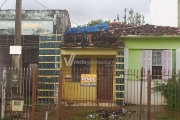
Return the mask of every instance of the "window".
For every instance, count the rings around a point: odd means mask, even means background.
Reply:
[[[152,51],[152,79],[162,79],[162,51]]]
[[[172,71],[172,50],[164,50],[160,51],[152,50],[142,50],[141,66],[145,71],[145,78],[147,78],[147,70],[150,69],[151,71],[152,77],[153,75],[152,79],[169,79],[167,78],[171,76],[164,76],[166,75],[170,75],[172,74],[168,71]]]
[[[80,82],[81,78],[81,74],[89,74],[90,72],[90,64],[88,64],[90,60],[91,59],[85,58],[87,59],[77,58],[75,59],[74,60],[72,66],[72,82]]]

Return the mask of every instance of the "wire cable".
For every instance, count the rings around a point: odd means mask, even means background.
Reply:
[[[3,6],[7,1],[8,0],[5,0],[2,4],[0,8],[0,11]]]
[[[33,0],[44,7],[49,10],[52,10],[50,9],[38,1],[37,0]],[[81,25],[77,23],[75,23],[77,22],[69,21],[77,25]],[[64,18],[68,20],[70,19]]]

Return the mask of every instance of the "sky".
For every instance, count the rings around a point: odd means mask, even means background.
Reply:
[[[37,9],[37,10],[41,9],[45,9],[45,11],[48,7],[50,9],[60,9],[64,10],[65,9],[69,12],[70,20],[72,21],[71,25],[76,28],[77,24],[80,25],[87,24],[88,22],[89,21],[99,19],[115,21],[113,20],[116,19],[118,14],[119,14],[120,21],[122,21],[124,16],[124,10],[125,8],[130,9],[131,7],[134,11],[135,12],[139,12],[139,13],[144,15],[145,17],[145,22],[148,23],[150,22],[150,0],[36,0],[46,6],[47,8],[46,8],[39,4],[33,0],[21,0],[23,1],[22,6],[23,9],[28,10],[32,10]],[[2,9],[15,9],[15,1],[17,0],[7,0],[7,2],[3,5]],[[1,4],[6,0],[0,0],[0,7],[1,5]]]

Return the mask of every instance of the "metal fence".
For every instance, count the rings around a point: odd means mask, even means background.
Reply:
[[[1,69],[0,73],[3,78],[1,86],[2,88],[1,103],[1,116],[4,112],[7,116],[9,114],[13,118],[17,117],[29,120],[52,120],[61,119],[65,120],[96,119],[116,119],[139,120],[146,120],[171,119],[176,120],[180,119],[180,75],[179,71],[163,71],[155,70],[157,71],[133,70],[124,70],[120,69],[116,70],[109,66],[108,68],[103,67],[95,69],[86,68],[82,67],[57,70],[57,74],[46,74],[49,73],[54,73],[54,70],[49,69],[42,75],[39,70],[32,68],[17,69],[11,68]],[[12,111],[12,100],[24,100],[23,111]],[[58,86],[58,88],[54,87],[45,87],[42,90],[42,85],[47,86]],[[54,76],[58,76],[59,81],[54,81]],[[122,104],[117,103],[117,100],[123,100]],[[121,89],[118,89],[120,85]],[[121,82],[117,81],[121,80]]]
[[[121,119],[123,118],[131,120],[141,120],[172,119],[179,119],[180,117],[179,110],[180,112],[180,90],[178,89],[180,86],[180,75],[178,71],[170,71],[160,70],[146,71],[142,69],[140,70],[125,70],[119,69],[119,75],[114,69],[110,68],[91,69],[81,68],[75,68],[73,69],[65,70],[61,70],[61,89],[62,93],[60,97],[62,103],[61,110],[62,111],[60,114],[63,119],[80,119],[91,118],[95,117],[107,119]],[[124,104],[117,104],[117,86],[120,84],[117,82],[117,78],[123,78],[124,82],[121,83],[125,90],[121,91]]]
[[[1,82],[1,118],[3,118],[9,116],[10,116],[15,119],[18,118],[30,119],[30,111],[32,92],[31,93],[32,89],[31,87],[32,85],[32,70],[29,68],[20,68],[22,69],[14,68],[4,68],[2,69],[1,69],[0,73],[2,77]],[[16,111],[17,110],[12,111],[12,109],[18,109],[15,107],[19,107],[20,108]],[[24,103],[20,101],[24,99]],[[21,110],[24,109],[23,111]]]

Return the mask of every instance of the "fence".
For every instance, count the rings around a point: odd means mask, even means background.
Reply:
[[[30,109],[31,103],[30,103],[32,95],[32,87],[31,89],[32,83],[32,72],[30,68],[19,69],[15,68],[3,68],[5,69],[0,69],[1,83],[1,105],[1,118],[7,117],[7,115],[9,115],[15,119],[16,118],[23,118],[30,119]],[[18,109],[15,107],[19,107],[18,110],[20,111],[14,110],[17,112],[13,112],[12,109]],[[24,103],[21,101],[24,100]],[[23,111],[21,110],[24,109]],[[12,101],[14,102],[11,102]]]
[[[119,69],[117,74],[114,69],[108,68],[89,69],[85,68],[74,68],[76,69],[61,70],[62,74],[60,79],[62,88],[61,89],[62,93],[60,98],[62,103],[61,110],[62,111],[60,115],[64,119],[80,119],[90,117],[91,119],[96,116],[103,118],[119,118],[126,117],[131,120],[139,120],[173,119],[179,119],[180,115],[178,112],[180,109],[180,91],[178,88],[180,85],[179,75],[180,76],[179,72],[171,71],[155,70],[151,71],[139,70],[125,70]],[[121,78],[121,87],[125,87],[120,89],[121,99],[124,101],[123,104],[117,104],[118,89],[117,86],[119,86],[119,82],[117,82],[117,78]]]
[[[43,120],[47,118],[50,120],[56,120],[56,118],[66,120],[95,119],[100,118],[109,119],[113,118],[120,119],[125,118],[128,120],[141,120],[172,119],[179,119],[180,117],[179,110],[180,112],[180,73],[174,71],[168,72],[160,71],[130,70],[114,70],[111,66],[107,67],[103,67],[95,69],[85,68],[61,69],[56,71],[49,69],[46,70],[43,77],[44,81],[42,83],[42,73],[38,72],[37,69],[29,68],[21,69],[9,68],[1,70],[0,74],[3,79],[2,84],[2,103],[1,108],[2,116],[5,110],[5,114],[10,114],[13,118],[18,117],[29,120]],[[24,100],[23,111],[16,112],[12,112],[11,104],[12,99]],[[54,76],[58,76],[59,82],[54,81]],[[47,86],[55,86],[53,87],[42,87],[42,85]],[[122,103],[117,102],[117,100],[122,100]],[[59,84],[56,89],[57,84]]]

